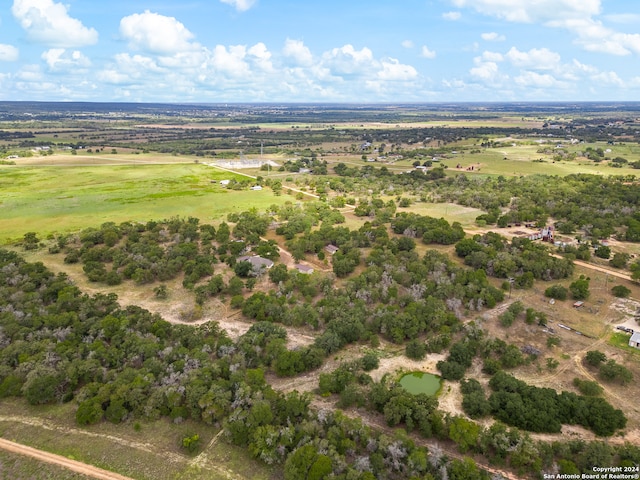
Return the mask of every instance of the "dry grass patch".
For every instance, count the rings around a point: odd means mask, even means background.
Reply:
[[[87,476],[73,472],[49,463],[39,461],[24,455],[14,454],[0,450],[0,470],[3,479],[11,479],[18,480],[22,479],[37,480],[93,480],[93,477]]]
[[[89,427],[78,427],[75,423],[75,404],[69,404],[33,407],[18,399],[4,399],[0,406],[0,434],[4,438],[119,473],[139,480],[168,480],[193,478],[212,479],[241,479],[250,478],[261,479],[278,478],[274,470],[251,458],[245,450],[226,443],[216,428],[191,421],[175,424],[166,419],[150,422],[139,422],[140,428],[133,428],[133,421],[117,425],[105,421]],[[181,438],[197,432],[201,439],[201,447],[196,456],[188,455],[180,446]],[[9,478],[39,478],[35,477],[4,477]],[[82,477],[59,477],[65,479]]]

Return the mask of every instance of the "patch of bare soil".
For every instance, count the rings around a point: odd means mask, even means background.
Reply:
[[[396,376],[403,372],[412,372],[417,371],[440,375],[436,365],[439,361],[445,360],[446,354],[430,354],[422,360],[413,360],[401,355],[388,358],[381,358],[379,368],[369,373],[376,382],[379,382],[385,375]],[[443,387],[438,398],[439,409],[452,415],[464,415],[461,406],[461,399],[460,386],[458,382],[453,382],[443,381]]]
[[[225,330],[230,338],[234,341],[247,332],[254,323],[244,318],[239,310],[233,311],[220,300],[215,299],[210,301],[203,310],[202,317],[196,320],[186,320],[184,315],[193,310],[193,301],[175,301],[159,306],[158,302],[137,300],[133,303],[152,312],[157,313],[170,323],[192,325],[197,326],[212,321],[217,322],[221,328]],[[314,342],[315,336],[301,328],[283,326],[287,332],[287,348],[292,349],[307,346]]]
[[[323,373],[329,373],[336,369],[341,363],[352,360],[364,354],[367,347],[359,346],[348,346],[339,355],[328,359],[319,369],[291,378],[281,378],[274,375],[268,375],[268,382],[273,388],[285,392],[296,390],[300,392],[312,392],[318,388],[319,376]],[[392,379],[396,379],[404,372],[410,372],[419,371],[438,375],[439,372],[436,367],[437,362],[446,359],[445,354],[430,354],[423,360],[418,361],[409,359],[403,355],[396,354],[392,356],[380,358],[380,367],[368,373],[374,381],[379,382],[385,375],[389,375]],[[460,383],[444,381],[442,390],[438,398],[439,409],[452,415],[464,415],[461,405]],[[318,407],[326,406],[327,400],[315,395],[313,404]],[[363,411],[358,414],[363,416]]]
[[[67,274],[70,280],[84,292],[92,295],[99,293],[115,293],[121,306],[135,305],[159,315],[165,320],[174,324],[199,325],[215,320],[227,333],[232,340],[236,340],[250,329],[253,322],[246,320],[239,310],[233,310],[218,298],[208,300],[199,315],[194,316],[195,303],[193,294],[182,287],[182,277],[166,282],[169,298],[165,300],[156,299],[152,288],[158,284],[132,287],[129,282],[113,287],[92,283],[88,281],[82,271],[82,266],[78,264],[64,264],[62,255],[51,255],[39,251],[30,260],[41,261],[55,273],[63,272]],[[315,339],[314,333],[307,329],[284,326],[287,331],[287,346],[291,349],[311,345]],[[267,276],[263,276],[258,279],[255,290],[267,291],[271,286]],[[294,263],[290,254],[282,248],[281,255],[288,267],[292,268]],[[231,275],[230,270],[223,270],[226,282]]]
[[[622,322],[617,324],[620,326],[624,326],[635,330],[639,330],[639,325],[636,319],[640,314],[640,302],[630,299],[619,298],[611,304],[610,308],[622,314],[623,318]]]

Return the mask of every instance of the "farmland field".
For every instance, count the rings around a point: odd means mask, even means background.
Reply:
[[[253,207],[263,209],[273,204],[280,204],[292,199],[286,195],[276,196],[268,189],[260,191],[228,190],[219,185],[219,181],[225,179],[245,180],[246,177],[226,172],[205,165],[192,164],[159,165],[32,167],[0,167],[0,186],[2,193],[0,200],[0,244],[14,241],[29,231],[37,231],[41,237],[53,233],[67,233],[106,222],[138,221],[143,222],[175,216],[195,216],[206,222],[222,218],[231,212],[241,212]]]

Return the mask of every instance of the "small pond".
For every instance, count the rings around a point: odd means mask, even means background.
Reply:
[[[418,394],[423,393],[429,395],[436,395],[440,390],[442,383],[441,379],[439,376],[423,372],[412,372],[401,377],[400,384],[404,389],[413,394]]]

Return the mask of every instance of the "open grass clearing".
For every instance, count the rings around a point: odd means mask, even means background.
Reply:
[[[602,149],[604,153],[604,159],[611,158],[622,157],[626,159],[630,162],[640,160],[640,145],[635,143],[619,142],[611,144],[603,141],[598,142],[584,143],[563,146],[563,149],[569,152],[574,152],[579,155],[582,152],[586,151],[587,148],[598,149]]]
[[[518,142],[514,141],[512,145],[507,145],[496,148],[476,149],[480,152],[472,153],[468,150],[461,150],[456,154],[447,154],[441,158],[440,165],[446,165],[448,174],[457,174],[461,172],[471,175],[496,175],[513,176],[537,174],[557,175],[562,176],[573,174],[620,175],[633,175],[640,176],[640,171],[627,166],[620,168],[613,168],[608,161],[597,163],[580,156],[575,160],[554,161],[552,154],[538,153],[540,145]],[[612,152],[606,154],[610,158],[621,156],[632,162],[640,158],[640,150],[633,145],[610,146]],[[401,167],[405,169],[412,169],[414,159],[405,159],[394,162],[394,167]],[[582,152],[586,147],[582,145],[569,147],[568,151]],[[606,145],[594,144],[593,148],[597,147],[604,148]],[[336,157],[331,158],[333,162],[341,161]],[[359,165],[363,161],[354,159]]]
[[[0,169],[0,244],[10,243],[21,239],[25,232],[37,231],[41,238],[54,233],[68,233],[109,222],[160,220],[174,216],[192,216],[208,222],[226,217],[228,213],[245,211],[254,207],[262,211],[272,204],[281,204],[292,198],[286,195],[276,196],[268,189],[257,191],[225,189],[219,185],[219,180],[235,178],[241,182],[247,177],[198,164],[169,165],[101,166],[91,167],[6,167]]]
[[[417,202],[406,208],[398,208],[397,212],[409,212],[421,215],[437,218],[443,218],[450,223],[459,222],[464,228],[474,225],[476,217],[486,212],[479,209],[459,205],[451,203],[427,203]]]
[[[183,275],[178,276],[172,280],[141,285],[137,285],[131,280],[124,280],[120,285],[110,286],[103,283],[90,282],[85,274],[81,263],[72,264],[64,263],[65,254],[49,254],[46,248],[35,251],[29,251],[25,252],[17,250],[28,262],[41,262],[54,273],[65,273],[74,284],[84,292],[91,294],[116,294],[121,305],[136,305],[158,314],[171,323],[202,323],[202,321],[217,320],[227,316],[227,308],[219,301],[211,301],[207,302],[201,321],[191,322],[187,321],[195,305],[195,298],[192,292],[185,289],[182,285]],[[165,284],[169,293],[167,299],[157,299],[153,290],[161,284]],[[223,269],[220,265],[215,265],[215,273],[221,273]]]
[[[637,356],[637,359],[640,360],[640,351],[636,348],[629,346],[628,341],[629,343],[630,334],[625,333],[621,332],[613,332],[608,339],[608,343],[613,346],[631,355]]]
[[[450,223],[459,222],[465,228],[474,227],[476,217],[484,213],[484,211],[451,203],[434,203],[416,202],[407,207],[397,207],[397,213],[408,212],[420,215],[436,218],[443,218]],[[345,217],[345,221],[342,225],[352,229],[357,229],[361,227],[366,223],[371,221],[372,217],[359,217],[354,214],[352,209],[346,208],[341,211]],[[396,197],[381,197],[386,202]],[[430,245],[430,248],[438,246]],[[419,238],[417,243],[421,243]]]
[[[530,151],[529,147],[510,147],[499,149],[493,149],[474,154],[466,153],[442,161],[448,168],[447,173],[451,174],[462,171],[467,174],[472,175],[476,174],[514,176],[538,174],[563,176],[573,174],[617,175],[638,175],[639,171],[631,168],[613,168],[605,163],[598,164],[588,160],[562,161],[554,161],[547,156]],[[473,172],[466,169],[471,166],[475,166]],[[533,161],[542,158],[543,162]],[[459,163],[461,168],[456,168]]]
[[[27,456],[4,451],[0,449],[0,458],[1,474],[3,479],[14,479],[18,480],[22,479],[37,480],[93,480],[93,477],[87,476],[67,470],[61,467],[37,460]]]
[[[135,430],[133,422],[117,425],[105,421],[89,427],[78,427],[74,421],[75,403],[34,407],[19,399],[4,399],[0,406],[0,434],[4,438],[103,468],[140,480],[164,480],[200,478],[217,480],[262,479],[278,478],[277,470],[253,460],[246,450],[227,444],[221,436],[213,442],[219,432],[217,428],[189,421],[177,424],[165,419],[152,422],[139,422],[140,428]],[[183,437],[196,433],[201,437],[200,448],[193,456],[188,454],[179,446]]]
[[[89,153],[85,150],[77,150],[78,153],[74,155],[67,152],[63,153],[56,153],[52,155],[41,155],[35,154],[30,157],[22,157],[15,160],[17,166],[54,166],[67,165],[86,166],[130,164],[134,165],[143,164],[158,164],[195,163],[194,158],[185,156],[157,153],[119,153],[115,154],[111,153],[110,150],[99,153]]]

